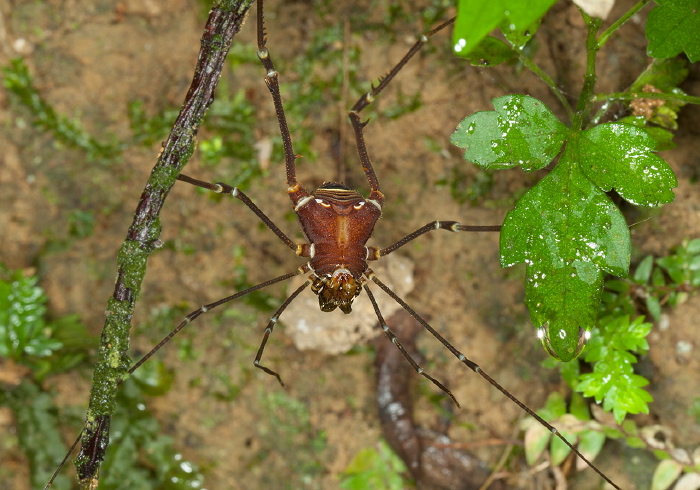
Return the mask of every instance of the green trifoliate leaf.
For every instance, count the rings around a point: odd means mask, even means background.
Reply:
[[[523,95],[510,95],[493,99],[494,111],[484,111],[473,114],[462,121],[451,138],[452,144],[465,149],[464,158],[486,169],[512,168],[520,164],[525,171],[537,170],[549,164],[559,152],[565,139],[569,133],[569,129],[555,117],[543,103],[535,98]]]
[[[614,188],[621,197],[634,204],[644,206],[655,206],[673,201],[674,195],[672,189],[678,185],[674,172],[668,164],[653,152],[656,142],[645,130],[629,124],[609,123],[596,126],[581,133],[577,159],[580,163],[584,172],[589,179],[606,192]]]

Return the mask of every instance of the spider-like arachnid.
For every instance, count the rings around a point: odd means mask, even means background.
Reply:
[[[432,221],[386,247],[368,245],[376,223],[382,214],[385,198],[365,144],[364,131],[367,121],[362,120],[361,113],[385,88],[427,41],[429,37],[450,25],[454,20],[445,22],[421,37],[409,51],[380,82],[354,104],[349,113],[361,165],[369,187],[369,194],[365,196],[341,182],[327,182],[310,192],[296,177],[296,156],[280,93],[279,76],[266,45],[262,1],[258,0],[258,56],[265,70],[265,81],[273,100],[284,147],[287,191],[307,242],[297,243],[284,232],[240,189],[224,183],[212,183],[185,175],[177,177],[180,181],[221,194],[228,194],[243,202],[293,253],[307,260],[298,269],[203,306],[188,314],[183,322],[164,340],[129,370],[134,372],[178,332],[203,314],[250,293],[299,275],[306,275],[306,281],[292,292],[273,314],[265,329],[262,341],[253,362],[255,367],[274,377],[282,384],[282,376],[262,362],[264,350],[276,324],[286,308],[308,287],[316,294],[322,311],[340,310],[350,315],[355,298],[364,293],[371,302],[381,329],[416,371],[429,380],[459,405],[456,398],[447,386],[423,369],[404,349],[384,318],[372,291],[375,286],[401,306],[463,364],[486,380],[521,408],[562,439],[574,451],[598,472],[588,461],[551,426],[489,376],[482,369],[448,341],[405,301],[397,295],[374,273],[369,264],[386,256],[425,234],[437,230],[456,232],[469,231],[494,232],[501,226],[467,226],[454,221]]]

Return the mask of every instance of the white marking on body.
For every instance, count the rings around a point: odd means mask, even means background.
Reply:
[[[296,204],[294,208],[295,211],[297,211],[304,206],[310,201],[314,198],[312,196],[308,196],[299,200]]]
[[[359,203],[358,204],[353,206],[354,209],[357,210],[361,209],[366,203],[363,201]]]
[[[204,305],[199,309],[204,313],[206,313],[208,310],[207,306],[205,305]]]
[[[215,187],[214,192],[219,193],[223,192],[223,186],[220,184],[215,184]]]
[[[369,103],[373,102],[374,98],[375,98],[373,94],[371,93],[367,93],[365,97],[366,101]]]
[[[419,367],[417,369],[417,373],[419,374],[423,374],[424,371],[423,368]]]
[[[337,276],[342,275],[352,275],[350,271],[346,268],[342,267],[338,267],[340,268],[335,269],[332,275],[333,278],[337,278]]]
[[[377,209],[381,211],[382,210],[381,206],[378,201],[371,199],[369,199],[366,201],[374,205]]]
[[[428,41],[428,37],[425,35],[421,35],[420,40],[423,43],[427,43]]]
[[[321,199],[317,198],[316,197],[315,202],[326,208],[330,208],[332,206]]]
[[[458,232],[461,231],[460,228],[460,223],[456,222],[450,226],[450,230],[454,232]]]
[[[235,187],[232,192],[231,195],[234,197],[238,197],[240,194],[239,188]]]
[[[273,316],[270,318],[270,322],[272,323],[276,323],[278,321],[278,317],[277,316]]]
[[[269,70],[267,73],[267,77],[269,78],[273,78],[277,77],[277,72],[274,70]]]
[[[435,224],[434,229],[440,229],[440,225],[441,225],[440,221],[436,221]]]
[[[459,360],[463,362],[464,361],[466,360],[466,357],[462,354],[461,353],[458,357]]]
[[[265,59],[269,57],[269,52],[267,48],[261,48],[263,49],[258,49],[257,54],[257,55],[259,58],[260,59]]]

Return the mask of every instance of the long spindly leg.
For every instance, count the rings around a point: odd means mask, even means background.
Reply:
[[[265,347],[275,325],[282,313],[293,300],[307,287],[311,284],[311,279],[307,279],[307,281],[295,290],[275,312],[266,326],[264,336],[254,361],[254,365],[268,374],[276,377],[279,383],[283,386],[285,386],[278,373],[260,364]],[[306,271],[310,270],[307,264],[305,265]]]
[[[186,326],[191,323],[201,315],[231,301],[263,288],[309,271],[308,265],[304,265],[295,271],[264,282],[209,304],[203,306],[187,315],[183,321],[171,332],[128,370],[128,375],[133,373]],[[60,463],[51,478],[45,489],[49,488],[73,451],[80,442],[85,429],[83,428],[64,458]],[[103,417],[99,423],[107,423],[108,419]],[[119,380],[117,385],[121,384],[123,380]],[[99,430],[95,432],[99,434],[103,431]]]
[[[478,374],[518,406],[530,416],[535,419],[557,437],[591,468],[615,488],[620,488],[596,467],[579,451],[553,426],[547,422],[483,371],[480,366],[468,358],[451,344],[441,335],[425,320],[402,299],[397,295],[386,285],[377,278],[371,270],[366,273],[366,277],[374,282],[403,308],[427,330],[439,341],[460,361],[473,371]]]
[[[228,194],[240,200],[271,230],[291,249],[298,255],[304,257],[310,257],[310,245],[305,243],[295,243],[282,231],[273,222],[262,210],[256,206],[248,196],[239,189],[224,183],[210,183],[193,178],[183,174],[179,174],[178,180],[218,193]]]
[[[373,247],[368,247],[367,260],[376,260],[395,251],[418,237],[431,231],[438,230],[445,230],[453,232],[467,231],[472,232],[497,232],[501,230],[501,225],[495,225],[480,226],[472,225],[463,225],[455,221],[434,221],[427,224],[402,238],[390,246],[380,249]]]
[[[381,313],[375,298],[367,284],[364,284],[363,287],[373,306],[376,315],[379,321],[380,326],[387,337],[398,349],[416,371],[419,374],[430,380],[433,383],[441,390],[451,397],[455,404],[459,407],[460,405],[450,390],[434,378],[425,372],[421,366],[416,362],[404,348],[394,333],[390,329],[386,323]],[[369,273],[373,274],[370,269]]]
[[[308,193],[296,179],[295,162],[297,156],[294,152],[291,137],[286,118],[281,98],[279,84],[278,75],[266,44],[266,35],[264,23],[263,0],[258,0],[257,9],[257,38],[258,50],[257,55],[266,71],[265,82],[272,96],[275,108],[283,143],[288,187],[287,191],[295,206],[303,199],[309,197]]]
[[[181,323],[152,349],[130,368],[128,372],[130,375],[143,364],[185,327],[201,315],[231,301],[271,285],[291,278],[309,271],[309,267],[305,264],[294,271],[266,281],[239,292],[216,301],[202,306],[198,309],[189,313]]]
[[[379,182],[377,178],[368,155],[363,134],[363,128],[368,123],[360,120],[360,112],[371,103],[374,99],[391,81],[406,64],[421,48],[425,44],[431,36],[453,23],[455,19],[453,18],[438,26],[427,33],[421,36],[401,60],[391,70],[386,76],[382,77],[376,87],[374,85],[371,90],[360,97],[349,112],[349,116],[355,133],[357,149],[361,163],[370,187],[370,194],[369,199],[375,201],[381,209],[383,203],[384,197],[381,191]]]

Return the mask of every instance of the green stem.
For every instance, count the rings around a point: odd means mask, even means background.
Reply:
[[[598,49],[602,48],[606,43],[612,34],[618,29],[635,14],[645,6],[651,0],[641,0],[622,16],[607,29],[602,33],[598,39]]]
[[[573,120],[574,114],[573,108],[563,93],[549,75],[531,59],[525,55],[524,55],[522,51],[512,46],[513,51],[517,53],[521,63],[538,77],[547,85],[560,102],[564,108],[570,121]]]
[[[593,102],[602,102],[618,100],[651,99],[656,99],[674,102],[681,102],[700,105],[700,97],[683,94],[648,92],[614,92],[612,93],[602,93],[594,95],[591,100]]]
[[[576,107],[576,111],[572,125],[572,130],[582,129],[587,120],[592,107],[591,100],[596,81],[595,62],[599,46],[596,40],[596,34],[602,22],[600,18],[594,18],[585,13],[583,10],[579,9],[588,29],[586,44],[587,57],[586,72],[584,76],[584,82]]]

